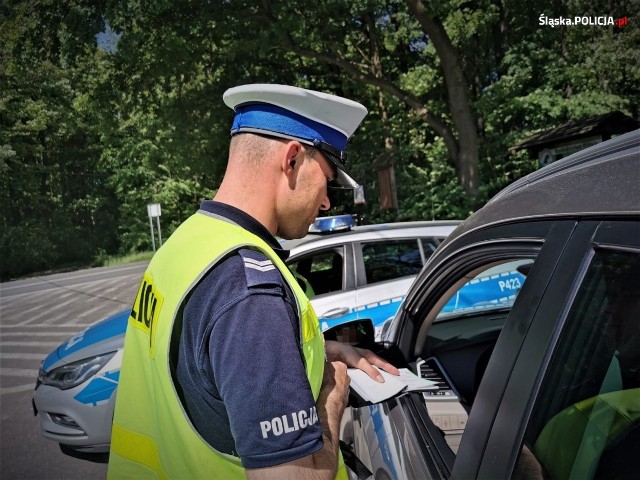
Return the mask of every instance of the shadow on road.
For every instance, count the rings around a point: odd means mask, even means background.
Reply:
[[[96,463],[108,463],[109,457],[109,452],[101,453],[92,453],[80,452],[66,445],[59,445],[61,451],[66,455],[70,456],[74,458],[88,461]]]

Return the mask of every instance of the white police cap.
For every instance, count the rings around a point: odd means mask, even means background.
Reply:
[[[236,112],[230,135],[246,132],[299,140],[320,150],[337,169],[337,184],[344,188],[355,188],[359,185],[345,171],[347,142],[367,114],[367,109],[359,103],[345,98],[321,92],[286,85],[268,84],[251,84],[231,88],[223,94],[224,103]]]

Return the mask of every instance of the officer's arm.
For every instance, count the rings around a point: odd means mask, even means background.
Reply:
[[[326,363],[322,386],[317,403],[319,419],[322,425],[324,446],[315,453],[287,463],[270,467],[255,469],[247,469],[246,473],[249,480],[278,480],[284,478],[292,478],[304,480],[333,480],[336,476],[338,464],[339,436],[339,427],[342,416],[347,403],[349,386],[349,378],[346,373],[346,365],[341,362]]]

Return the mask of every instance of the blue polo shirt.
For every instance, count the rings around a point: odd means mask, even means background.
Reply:
[[[317,417],[316,406],[306,374],[300,344],[299,320],[294,295],[279,272],[265,255],[253,250],[241,249],[230,254],[203,277],[188,299],[184,311],[176,371],[176,376],[185,410],[195,428],[206,442],[218,451],[240,457],[244,468],[258,468],[282,464],[311,454],[322,448],[322,429]],[[245,213],[231,206],[213,201],[204,201],[200,207],[201,211],[227,219],[263,239],[284,261],[288,254],[264,226]]]

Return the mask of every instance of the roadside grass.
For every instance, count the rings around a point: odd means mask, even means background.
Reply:
[[[146,261],[151,259],[155,252],[151,251],[146,252],[139,252],[122,256],[105,256],[95,260],[94,266],[113,266],[120,265],[137,262]]]
[[[147,252],[139,252],[121,256],[112,256],[102,252],[97,255],[92,261],[86,262],[77,262],[60,265],[54,267],[5,278],[1,274],[2,272],[0,268],[0,282],[5,282],[55,274],[60,273],[70,272],[83,269],[99,267],[123,265],[125,264],[146,261],[151,259],[155,252],[149,251]]]

